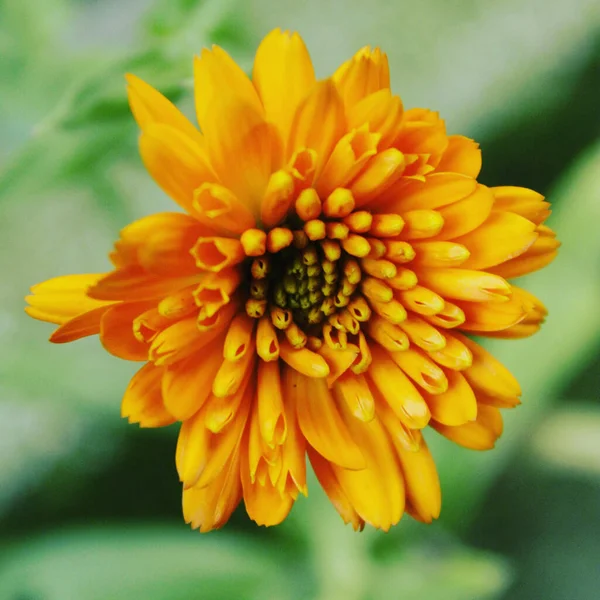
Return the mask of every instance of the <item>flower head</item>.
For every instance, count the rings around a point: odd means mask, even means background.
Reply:
[[[428,425],[457,444],[480,450],[491,448],[502,431],[501,409],[519,405],[520,388],[513,376],[469,335],[516,338],[536,333],[547,312],[541,302],[509,280],[543,267],[554,258],[559,242],[543,223],[550,211],[541,194],[518,187],[489,188],[477,181],[482,159],[477,144],[464,136],[449,136],[438,114],[425,109],[405,110],[399,97],[391,93],[387,57],[378,49],[363,48],[329,78],[317,82],[307,50],[299,35],[274,30],[260,43],[250,79],[220,47],[204,50],[194,63],[197,128],[161,94],[133,75],[127,76],[130,107],[141,130],[140,149],[143,161],[155,181],[184,210],[145,217],[123,229],[110,256],[114,269],[106,274],[61,276],[33,287],[27,310],[33,317],[60,325],[50,339],[60,344],[98,333],[105,349],[119,358],[144,362],[125,392],[121,414],[144,427],[158,427],[181,421],[175,462],[183,487],[184,519],[204,532],[222,526],[242,499],[252,520],[270,526],[285,519],[299,493],[306,494],[306,455],[327,495],[346,522],[358,530],[367,523],[387,531],[405,512],[426,523],[440,514],[440,487],[434,463],[421,432]]]

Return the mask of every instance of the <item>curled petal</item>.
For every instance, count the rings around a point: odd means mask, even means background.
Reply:
[[[141,368],[134,376],[126,389],[121,406],[121,416],[127,418],[130,423],[139,423],[141,427],[160,427],[168,425],[175,421],[174,417],[167,409],[163,401],[161,390],[161,381],[163,374],[163,369],[148,363]]]

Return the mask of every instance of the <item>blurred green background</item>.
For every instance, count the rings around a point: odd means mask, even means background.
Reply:
[[[422,0],[418,2],[379,0],[238,0],[0,0],[0,501],[0,600],[210,599],[427,600],[596,600],[600,593],[600,155],[600,4],[595,0]],[[119,420],[119,400],[134,366],[105,355],[95,339],[56,348],[45,341],[52,328],[26,319],[22,299],[31,284],[59,274],[107,270],[106,255],[120,228],[133,219],[171,206],[143,170],[136,150],[137,132],[126,105],[123,72],[132,71],[190,110],[192,57],[204,44],[219,43],[247,68],[260,38],[275,26],[299,30],[309,46],[319,75],[326,75],[364,44],[381,45],[389,54],[394,88],[407,105],[439,109],[450,132],[472,136],[483,145],[483,183],[529,186],[547,195],[555,210],[550,222],[564,243],[558,261],[523,284],[547,302],[551,317],[540,334],[528,340],[488,344],[522,381],[525,404],[507,415],[505,433],[492,453],[468,452],[430,435],[442,481],[444,504],[441,520],[430,527],[404,520],[388,535],[368,530],[358,535],[344,525],[313,482],[309,500],[301,499],[286,522],[276,529],[258,528],[239,510],[223,531],[201,536],[183,524],[174,458],[176,428],[142,431]]]

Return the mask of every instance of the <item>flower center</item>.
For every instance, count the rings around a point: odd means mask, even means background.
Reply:
[[[250,317],[260,318],[267,313],[276,328],[287,331],[290,326],[302,337],[308,336],[327,337],[332,328],[354,334],[359,332],[359,321],[366,317],[364,302],[357,289],[361,279],[361,270],[357,260],[342,250],[336,253],[326,252],[321,242],[311,242],[302,231],[296,231],[291,245],[277,252],[264,254],[247,262],[247,275],[249,296],[246,302],[246,312]]]

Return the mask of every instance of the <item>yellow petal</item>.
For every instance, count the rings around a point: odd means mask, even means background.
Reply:
[[[431,412],[432,419],[442,424],[452,426],[461,425],[469,421],[473,421],[477,415],[477,402],[473,391],[463,375],[455,370],[447,372],[448,388],[444,393],[434,395],[426,394],[424,396]]]
[[[329,375],[330,369],[325,359],[318,354],[306,348],[298,349],[294,349],[287,340],[281,343],[280,348],[280,355],[281,359],[298,372],[309,377],[325,378]]]
[[[229,519],[233,511],[238,505],[242,495],[241,484],[239,472],[240,458],[238,450],[228,460],[218,478],[209,485],[203,488],[195,487],[184,490],[183,495],[183,512],[186,523],[190,524],[193,528],[199,528],[201,532],[207,532],[222,527]]]
[[[301,398],[296,406],[299,426],[308,443],[320,453],[326,459],[340,466],[350,469],[360,469],[365,467],[365,461],[361,450],[353,439],[340,414],[325,381],[312,378],[308,378],[296,373],[293,376],[294,385],[298,386],[298,393]]]
[[[380,90],[390,88],[390,76],[387,55],[378,48],[372,49],[368,46],[360,49],[353,57],[338,68],[332,78],[339,90],[347,109],[350,109],[363,98]]]
[[[500,412],[497,408],[480,404],[478,407],[477,420],[457,426],[449,426],[434,422],[432,422],[432,427],[447,438],[452,441],[464,447],[475,450],[487,450],[493,448],[497,439],[499,438],[503,430],[503,421]]]
[[[293,120],[287,146],[287,157],[291,157],[295,151],[304,148],[309,148],[315,151],[317,163],[315,170],[317,178],[328,159],[333,148],[345,132],[345,119],[342,101],[336,88],[331,79],[316,83],[307,97],[300,103]]]
[[[255,56],[252,79],[264,107],[267,119],[276,125],[280,132],[283,139],[287,139],[295,113],[301,102],[308,94],[315,82],[315,75],[309,53],[302,39],[297,33],[283,32],[279,29],[275,29],[266,36],[259,45]]]
[[[433,351],[427,351],[427,355],[437,363],[452,370],[463,370],[471,366],[473,359],[471,351],[460,341],[454,336],[445,331],[444,335],[446,342],[443,348]]]
[[[415,257],[412,265],[424,267],[454,267],[462,265],[467,261],[470,255],[470,251],[461,243],[442,241],[426,241],[422,242],[413,242],[411,245],[415,252]]]
[[[345,402],[354,417],[364,422],[370,421],[375,416],[375,401],[364,375],[355,375],[351,373],[346,373],[337,380],[333,388],[334,395],[338,402]]]
[[[505,302],[511,295],[511,285],[502,278],[485,272],[458,268],[441,268],[437,269],[423,269],[419,271],[419,283],[443,297],[458,300],[464,300],[472,302]]]
[[[446,343],[446,339],[439,330],[415,315],[409,315],[406,320],[399,325],[399,326],[407,335],[411,342],[420,348],[426,351],[436,351],[445,347]]]
[[[488,332],[494,332],[503,330],[523,321],[527,316],[531,308],[531,303],[523,298],[517,293],[515,293],[515,286],[512,286],[513,293],[510,299],[505,302],[470,302],[458,301],[457,303],[464,314],[465,320],[461,325],[461,329],[468,331],[472,331],[484,335]]]
[[[87,295],[87,291],[107,274],[86,274],[84,275],[70,275],[57,277],[35,285],[31,289],[32,294],[25,298],[29,305],[25,310],[31,317],[44,321],[58,324],[62,324],[81,314],[106,305],[109,302],[93,299]]]
[[[312,467],[319,482],[330,500],[346,524],[351,523],[354,530],[357,531],[362,530],[364,526],[364,521],[358,514],[354,508],[348,496],[344,491],[340,484],[330,463],[326,460],[317,452],[309,447],[308,454]]]
[[[456,333],[454,335],[470,350],[473,356],[473,363],[469,368],[462,372],[465,378],[477,393],[481,392],[491,397],[510,398],[521,395],[521,389],[515,377],[494,357],[479,344],[460,334]]]
[[[421,439],[417,451],[409,451],[400,444],[396,443],[395,446],[405,480],[407,500],[423,522],[429,523],[439,517],[441,509],[441,487],[435,463],[425,441],[419,433],[415,432]]]
[[[352,436],[363,451],[367,467],[357,471],[342,468],[334,464],[331,465],[339,484],[360,518],[374,527],[387,531],[401,519],[404,510],[405,496],[403,478],[386,433],[377,417],[366,423],[356,420],[342,404],[342,408],[349,429]]]
[[[244,96],[236,87],[235,81],[224,81],[223,86],[212,99],[210,89],[197,91],[196,99],[198,104],[198,95],[204,94],[209,102],[207,110],[208,117],[201,125],[205,138],[211,164],[218,176],[221,183],[232,192],[256,214],[265,191],[271,173],[282,167],[282,142],[275,126],[265,121],[262,106],[257,98],[258,107]],[[246,78],[255,96],[254,89]]]
[[[423,158],[427,167],[436,167],[449,144],[446,133],[444,121],[440,119],[438,113],[425,109],[416,108],[405,111],[401,129],[392,144],[406,154],[413,154]]]
[[[485,222],[475,230],[453,241],[468,248],[470,256],[463,265],[464,268],[475,269],[485,269],[498,265],[523,254],[535,241],[538,236],[535,230],[535,225],[530,221],[514,213],[501,211],[493,211]]]
[[[404,178],[386,192],[373,206],[385,206],[388,211],[399,213],[412,210],[425,209],[434,209],[453,204],[469,196],[476,190],[477,184],[476,180],[465,175],[450,173],[434,173],[423,180]]]
[[[439,212],[444,220],[444,225],[440,233],[435,236],[438,240],[452,240],[458,238],[480,226],[488,217],[490,213],[494,202],[494,198],[488,187],[478,185],[475,191],[469,196],[455,203],[439,208]]]
[[[421,428],[425,427],[430,417],[430,411],[421,395],[402,370],[393,362],[389,353],[374,344],[372,349],[373,357],[373,362],[367,374],[370,388],[378,401],[387,402],[403,424],[410,428]]]
[[[434,315],[440,313],[444,308],[444,299],[434,292],[426,287],[418,285],[408,290],[401,290],[396,293],[396,298],[409,310],[422,315]]]
[[[350,185],[350,189],[355,199],[357,207],[361,207],[376,199],[398,180],[402,176],[405,166],[405,158],[402,152],[394,148],[388,148],[369,159],[362,171]]]
[[[204,183],[217,181],[217,177],[210,165],[204,151],[194,140],[174,127],[159,123],[152,123],[145,128],[139,140],[140,154],[145,167],[156,182],[163,190],[167,194],[189,213],[194,214],[193,202],[195,189]]]
[[[464,174],[470,177],[477,178],[481,169],[482,163],[481,151],[478,144],[473,140],[461,135],[448,136],[448,145],[437,167],[437,172],[451,172]]]
[[[285,441],[287,434],[287,428],[278,362],[265,362],[261,360],[258,367],[257,392],[257,406],[260,434],[268,446],[280,445]]]
[[[121,416],[128,419],[130,423],[139,423],[141,427],[160,427],[172,424],[175,420],[164,405],[161,392],[161,380],[163,372],[162,368],[156,367],[149,362],[141,368],[132,378],[125,392],[121,406]]]
[[[217,46],[213,46],[211,50],[203,48],[200,56],[194,58],[194,93],[197,117],[200,128],[204,133],[211,127],[211,123],[222,120],[224,107],[218,103],[225,93],[238,104],[245,104],[259,115],[263,115],[263,108],[257,93],[249,78],[230,56],[227,52]]]
[[[518,214],[538,225],[542,223],[550,214],[549,203],[544,201],[544,196],[532,190],[526,188],[511,186],[492,187],[491,190],[495,198],[494,209],[513,212]]]
[[[370,158],[376,154],[380,135],[376,133],[372,133],[367,125],[357,129],[353,129],[338,141],[328,159],[316,185],[317,192],[321,198],[325,198],[337,188],[344,187],[360,172]]]
[[[368,124],[370,131],[377,133],[380,138],[379,148],[384,149],[388,147],[393,139],[397,137],[402,123],[403,109],[401,99],[397,96],[392,95],[390,90],[385,88],[366,96],[357,102],[347,113],[349,127],[360,127]]]
[[[204,146],[204,140],[197,128],[164,96],[154,88],[133,74],[126,74],[128,98],[131,110],[139,126],[143,130],[155,123],[167,125],[178,130],[202,147]]]
[[[448,380],[443,370],[437,365],[431,361],[421,352],[412,346],[405,351],[389,353],[391,358],[402,370],[409,377],[424,390],[434,395],[444,393],[448,388]]]

